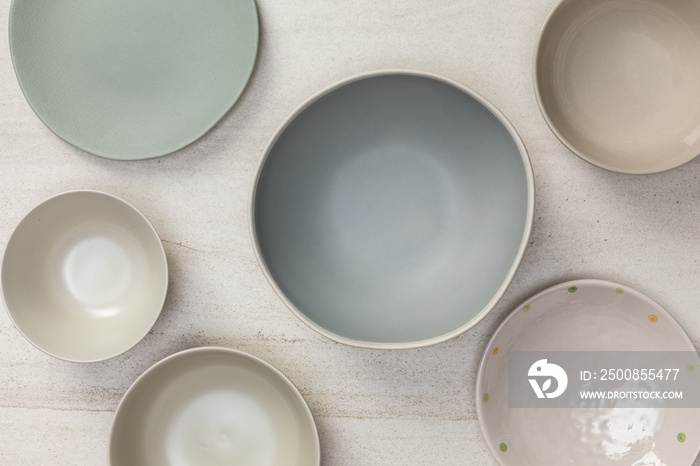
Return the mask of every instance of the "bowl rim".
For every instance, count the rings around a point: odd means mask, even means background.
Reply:
[[[111,422],[107,452],[108,463],[112,465],[112,449],[114,445],[115,426],[120,414],[125,408],[126,401],[135,389],[144,383],[149,374],[161,367],[172,363],[177,360],[192,354],[208,352],[238,356],[251,361],[269,370],[278,377],[305,409],[304,410],[305,418],[311,425],[314,438],[315,455],[317,459],[315,465],[320,465],[320,440],[315,420],[307,402],[296,385],[280,370],[270,363],[249,353],[236,349],[220,346],[201,346],[187,349],[171,354],[151,365],[134,380],[121,398],[118,404]]]
[[[161,239],[153,225],[144,214],[129,202],[115,195],[102,191],[90,189],[76,189],[58,193],[45,199],[26,212],[14,228],[7,242],[0,261],[0,293],[2,297],[2,303],[13,325],[26,340],[36,348],[48,355],[65,361],[77,363],[90,363],[104,361],[118,356],[130,350],[143,340],[155,324],[162,312],[169,288],[169,273],[166,253]],[[160,255],[160,261],[164,268],[164,283],[162,295],[159,301],[160,305],[145,333],[132,344],[114,354],[99,358],[85,359],[67,358],[43,348],[28,335],[16,322],[5,297],[6,288],[4,277],[7,272],[5,262],[6,254],[18,232],[19,228],[32,213],[41,206],[60,197],[80,194],[94,194],[106,197],[123,204],[144,221],[149,230],[158,241]]]
[[[504,466],[507,464],[501,461],[501,452],[496,449],[496,445],[489,436],[485,427],[485,417],[483,403],[480,397],[480,387],[485,376],[485,368],[490,355],[489,350],[493,345],[503,329],[522,312],[522,308],[529,303],[533,303],[545,296],[560,290],[565,290],[573,286],[579,287],[591,285],[604,286],[612,288],[622,287],[626,293],[633,294],[665,316],[669,317],[670,325],[680,330],[691,347],[695,348],[695,345],[687,333],[671,313],[654,299],[632,287],[608,280],[595,278],[580,278],[557,283],[540,290],[517,305],[503,319],[493,332],[484,346],[477,370],[474,386],[474,401],[476,408],[477,417],[482,437],[495,461],[500,465]],[[696,460],[700,455],[700,447],[696,453]]]
[[[9,51],[14,74],[26,102],[40,121],[56,136],[68,144],[90,155],[117,162],[131,162],[157,159],[172,154],[188,147],[203,138],[215,128],[232,110],[242,98],[249,85],[254,71],[258,63],[260,52],[260,15],[256,0],[250,0],[253,10],[255,28],[253,45],[254,49],[253,60],[240,89],[232,98],[231,102],[221,114],[213,118],[208,126],[202,124],[205,128],[196,135],[190,138],[183,144],[176,148],[130,158],[112,154],[87,149],[84,144],[68,135],[56,130],[46,122],[47,118],[36,109],[35,104],[30,98],[25,85],[17,69],[16,60],[16,53],[13,43],[13,14],[16,3],[27,0],[11,0],[8,16],[8,29],[7,34]]]
[[[256,168],[250,189],[248,208],[249,233],[256,259],[267,281],[288,309],[300,320],[314,331],[336,342],[355,347],[370,349],[409,349],[429,346],[445,342],[462,334],[476,325],[491,311],[502,298],[511,282],[524,256],[530,238],[534,218],[535,182],[530,158],[522,139],[510,121],[488,100],[472,89],[451,79],[431,72],[399,69],[386,69],[366,72],[354,75],[336,82],[318,91],[302,102],[290,115],[286,117],[270,139]],[[489,302],[471,319],[459,327],[439,336],[417,341],[385,343],[351,339],[327,330],[309,318],[292,303],[277,284],[264,260],[258,239],[255,221],[255,208],[257,187],[266,162],[272,149],[284,131],[304,110],[324,96],[348,84],[370,78],[393,75],[411,76],[431,79],[451,86],[465,93],[487,109],[505,128],[516,145],[524,168],[527,187],[527,198],[526,221],[519,248],[511,266],[499,288]]]
[[[540,90],[540,83],[538,69],[541,59],[540,55],[545,43],[545,37],[556,15],[569,4],[580,0],[560,0],[549,12],[541,28],[535,45],[532,63],[532,78],[534,91],[538,108],[542,116],[550,130],[559,141],[572,153],[592,165],[612,172],[629,175],[650,175],[662,173],[678,168],[690,162],[699,156],[699,153],[679,163],[667,168],[649,170],[637,169],[631,168],[627,169],[607,164],[588,155],[576,147],[560,132],[555,123],[546,110]]]

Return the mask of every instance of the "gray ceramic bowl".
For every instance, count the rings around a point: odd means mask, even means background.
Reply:
[[[444,78],[417,72],[391,71],[361,75],[336,84],[308,100],[281,126],[267,147],[253,183],[250,208],[251,234],[258,259],[274,290],[299,318],[320,333],[345,344],[374,348],[409,348],[442,342],[471,328],[493,308],[510,282],[523,255],[529,237],[533,215],[534,185],[530,163],[524,145],[512,126],[496,108],[472,90]]]
[[[112,195],[96,191],[83,190],[66,192],[48,199],[28,213],[16,228],[8,241],[2,261],[0,286],[7,311],[18,330],[36,347],[53,356],[70,361],[83,362],[99,361],[121,354],[139,342],[148,332],[160,314],[166,296],[168,280],[166,255],[157,233],[145,217],[130,204]]]

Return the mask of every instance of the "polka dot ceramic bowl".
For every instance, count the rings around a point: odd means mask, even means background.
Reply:
[[[499,464],[503,466],[560,466],[564,464],[599,466],[661,465],[692,466],[700,448],[700,408],[675,409],[649,405],[632,408],[618,400],[602,402],[598,400],[578,401],[572,406],[548,408],[559,388],[577,394],[577,373],[569,373],[565,383],[553,371],[551,385],[545,381],[542,385],[547,392],[540,407],[517,407],[516,397],[508,389],[514,386],[508,377],[521,355],[530,356],[538,363],[539,354],[523,352],[543,352],[552,356],[549,362],[524,366],[541,370],[546,363],[549,367],[564,351],[568,355],[595,352],[646,352],[638,356],[643,365],[652,354],[680,352],[685,360],[678,370],[693,384],[698,357],[692,342],[671,315],[655,302],[640,293],[622,285],[598,280],[577,280],[552,287],[536,295],[515,309],[499,327],[486,347],[478,373],[476,391],[477,412],[485,439]],[[521,381],[530,397],[537,395],[528,384],[527,376],[539,374],[528,372]],[[686,364],[685,357],[691,358],[695,364]]]

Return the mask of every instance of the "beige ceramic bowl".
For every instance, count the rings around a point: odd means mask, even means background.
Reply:
[[[110,442],[110,462],[111,466],[158,465],[188,466],[192,465],[221,466],[226,465],[249,466],[319,466],[320,450],[317,430],[308,406],[294,385],[277,369],[254,356],[227,348],[203,347],[183,351],[158,362],[138,378],[124,396],[117,409],[112,428]]]
[[[158,235],[146,218],[130,204],[109,194],[95,191],[71,191],[50,198],[29,212],[16,228],[8,242],[2,263],[1,287],[5,305],[10,316],[19,331],[38,348],[51,355],[66,360],[81,362],[99,361],[118,355],[132,347],[146,335],[159,315],[166,295],[168,280],[166,257]]]
[[[664,171],[680,166],[700,154],[700,2],[684,0],[563,0],[552,12],[544,25],[536,51],[534,66],[535,91],[543,115],[553,132],[571,151],[594,165],[617,172],[633,174],[646,174]]]

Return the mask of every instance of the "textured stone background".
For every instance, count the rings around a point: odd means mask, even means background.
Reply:
[[[244,350],[267,360],[287,374],[305,396],[318,423],[324,465],[495,465],[481,435],[473,400],[476,366],[489,336],[511,309],[531,294],[574,277],[616,280],[648,295],[672,312],[698,346],[700,333],[697,304],[700,300],[700,159],[665,174],[645,177],[623,176],[595,168],[569,153],[548,130],[536,106],[531,75],[533,50],[541,25],[557,0],[371,0],[258,0],[261,23],[261,43],[257,66],[245,94],[231,112],[207,136],[176,154],[152,161],[121,164],[88,155],[57,139],[35,116],[24,99],[14,76],[7,46],[7,22],[10,0],[0,0],[0,248],[4,248],[14,226],[37,202],[64,190],[89,187],[119,195],[135,205],[151,220],[163,239],[171,271],[170,292],[163,313],[150,334],[130,352],[106,362],[83,365],[56,360],[35,349],[21,337],[4,312],[0,312],[0,465],[106,465],[108,436],[114,410],[126,389],[148,366],[176,351],[202,345],[224,345]],[[303,325],[286,309],[268,285],[255,260],[248,235],[247,200],[253,172],[269,137],[286,116],[310,95],[336,81],[360,72],[392,68],[418,69],[437,73],[472,87],[496,105],[518,129],[530,153],[536,178],[537,198],[533,236],[523,262],[504,299],[481,324],[457,339],[424,350],[374,351],[351,348],[326,340]]]

